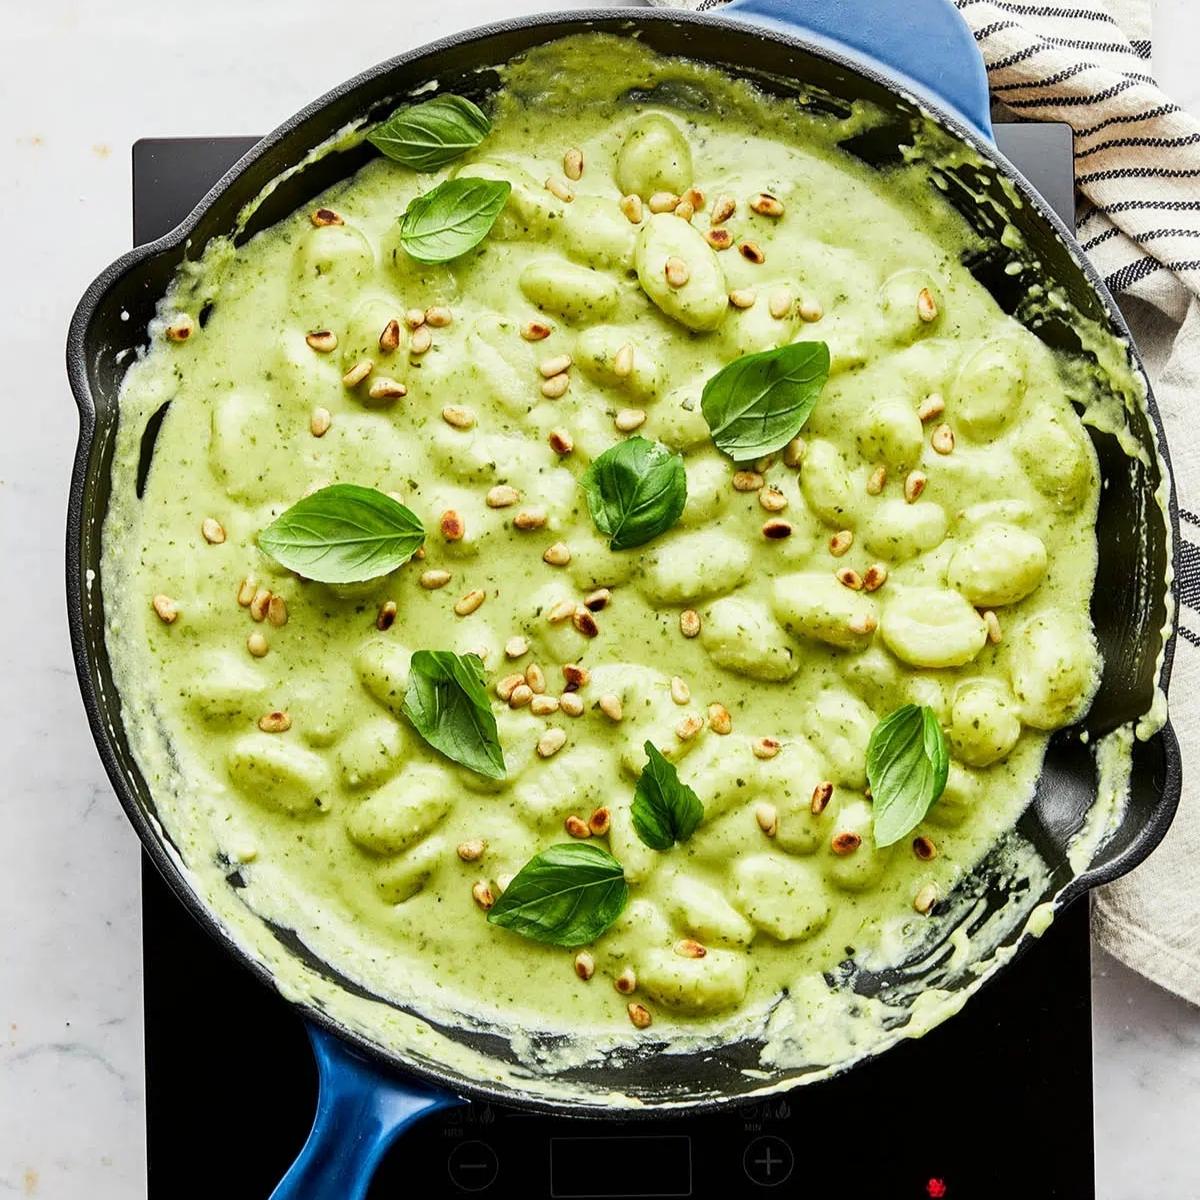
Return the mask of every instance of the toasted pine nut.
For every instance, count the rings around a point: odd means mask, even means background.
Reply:
[[[599,698],[598,705],[602,713],[614,722],[621,722],[623,715],[623,707],[620,699],[616,694],[606,693]]]
[[[445,510],[440,519],[440,530],[444,538],[448,541],[460,541],[465,535],[466,530],[465,521],[456,510]]]
[[[455,850],[460,861],[469,862],[478,861],[484,854],[486,847],[486,842],[482,839],[472,839],[460,843]]]
[[[670,694],[673,701],[678,705],[684,705],[688,703],[691,697],[690,688],[685,680],[679,676],[673,676],[670,682]]]
[[[755,806],[755,819],[761,831],[768,837],[775,837],[778,831],[779,822],[777,809],[775,805],[764,802]]]
[[[572,623],[578,632],[589,638],[595,638],[599,632],[599,628],[592,613],[584,605],[579,605],[572,616]]]
[[[639,1029],[647,1029],[652,1023],[652,1014],[642,1003],[632,1002],[627,1005],[627,1011],[632,1024]]]
[[[343,218],[335,211],[328,208],[322,207],[313,211],[310,215],[310,220],[315,227],[325,227],[345,224]]]
[[[724,736],[732,732],[732,720],[731,715],[726,707],[719,703],[713,703],[708,706],[708,720],[709,726],[716,734]]]
[[[518,635],[510,638],[505,642],[504,651],[507,658],[516,659],[521,657],[528,653],[529,647],[528,641],[523,637]]]
[[[936,886],[929,882],[919,889],[913,900],[913,906],[916,911],[923,914],[929,913],[936,904],[938,896]]]
[[[664,268],[665,277],[669,286],[677,289],[686,285],[690,278],[690,269],[684,260],[676,256],[669,256],[666,261]]]
[[[265,636],[259,631],[255,630],[247,637],[247,649],[252,656],[258,658],[264,657],[269,652],[269,644]]]
[[[575,601],[571,599],[566,599],[556,602],[547,612],[547,620],[552,624],[560,624],[568,620],[573,616],[577,606]]]
[[[546,511],[540,507],[520,510],[513,519],[514,528],[524,531],[539,529],[546,525],[548,518]]]
[[[311,331],[306,336],[306,342],[309,347],[320,353],[329,353],[336,349],[338,342],[336,335],[331,330],[324,329]]]
[[[588,685],[590,681],[590,673],[587,668],[572,663],[562,665],[562,671],[567,689],[574,690]]]
[[[587,981],[593,977],[595,970],[595,961],[592,955],[586,951],[580,951],[574,958],[574,971],[580,980]]]
[[[931,446],[938,454],[949,455],[955,448],[955,436],[950,426],[946,424],[942,424],[936,427],[931,437]]]
[[[676,724],[674,732],[679,741],[689,741],[704,728],[704,719],[697,714],[692,713],[682,719]]]
[[[451,573],[443,569],[429,569],[422,573],[419,579],[420,586],[427,590],[435,590],[444,586],[451,580]]]
[[[278,628],[284,626],[288,620],[288,611],[285,599],[280,595],[272,593],[267,606],[267,619],[270,624]]]
[[[582,150],[576,147],[572,147],[565,152],[563,160],[564,173],[569,180],[577,181],[582,177],[584,165],[584,159]]]
[[[486,503],[489,508],[502,508],[511,506],[519,502],[521,494],[516,488],[509,485],[494,485],[486,495]]]
[[[763,476],[757,472],[746,470],[740,470],[735,472],[732,478],[732,484],[734,489],[739,492],[746,492],[757,491],[764,486]]]
[[[512,691],[507,702],[511,708],[516,709],[531,703],[534,693],[527,683],[519,683]]]
[[[885,564],[879,563],[874,563],[867,569],[862,578],[863,589],[868,592],[873,592],[879,589],[888,579],[888,570]]]
[[[918,407],[917,414],[920,420],[924,422],[941,415],[945,410],[945,400],[939,392],[932,392],[924,399]]]
[[[574,193],[567,180],[555,176],[551,176],[545,180],[545,188],[557,198],[566,203],[574,201]]]
[[[840,856],[846,856],[857,850],[862,842],[861,834],[851,831],[842,831],[834,835],[831,840],[831,848],[834,853]]]
[[[680,617],[680,630],[684,637],[691,638],[697,637],[701,630],[701,616],[694,610],[688,609],[681,612]]]
[[[368,390],[368,395],[371,400],[381,402],[388,402],[405,397],[407,393],[406,385],[398,381],[385,377],[377,377],[371,384]]]
[[[597,612],[603,610],[608,604],[611,599],[611,589],[601,587],[584,596],[583,604],[590,612]]]
[[[623,409],[618,412],[614,420],[615,426],[619,432],[631,432],[641,426],[646,421],[646,414],[644,410],[636,409]]]
[[[558,711],[560,706],[559,698],[553,696],[541,695],[535,692],[530,703],[530,709],[533,714],[539,716],[548,716]]]
[[[622,212],[632,224],[639,224],[643,219],[643,203],[639,196],[631,194],[623,197],[620,202],[619,206]]]
[[[714,250],[721,251],[728,249],[733,245],[733,236],[728,229],[721,227],[707,229],[704,235],[707,242]]]
[[[480,880],[473,884],[471,894],[476,904],[485,911],[489,910],[495,904],[495,896],[491,886],[486,880]]]
[[[927,483],[927,476],[921,470],[914,470],[909,473],[905,480],[904,487],[904,495],[907,503],[913,503],[922,495]]]
[[[988,641],[993,644],[999,644],[1002,640],[1002,630],[998,616],[993,610],[987,610],[982,614],[987,630]]]
[[[550,336],[553,331],[551,326],[543,321],[531,320],[524,323],[521,328],[520,334],[523,339],[530,342],[540,341]]]
[[[548,437],[549,444],[554,451],[561,456],[569,455],[574,449],[574,442],[572,437],[567,431],[556,429],[551,431]]]
[[[818,815],[824,811],[833,795],[834,787],[832,781],[822,781],[815,786],[811,797],[810,808],[813,815]]]
[[[371,359],[362,359],[343,375],[342,383],[348,388],[353,388],[365,380],[372,372],[374,365]]]
[[[787,507],[788,502],[784,493],[774,486],[765,486],[758,492],[758,500],[761,507],[770,512],[780,512]]]
[[[862,577],[852,568],[847,566],[839,568],[835,571],[835,576],[842,585],[854,591],[858,591],[862,589],[863,585]]]
[[[315,437],[322,438],[332,425],[332,415],[326,408],[318,406],[312,410],[310,417],[310,432]]]
[[[419,308],[410,308],[405,311],[403,318],[405,325],[411,330],[415,330],[424,324],[426,319],[424,310]]]
[[[376,628],[382,631],[388,630],[394,624],[398,609],[396,602],[392,600],[388,600],[379,609],[376,620]]]
[[[781,743],[777,739],[769,737],[759,737],[752,742],[752,751],[757,758],[764,759],[771,759],[778,755],[782,747]]]
[[[783,215],[784,207],[781,201],[776,197],[768,193],[760,192],[754,196],[750,202],[751,208],[756,214],[777,218]]]
[[[255,621],[261,622],[266,619],[271,598],[270,590],[263,588],[258,588],[249,606],[250,614]]]
[[[690,204],[696,212],[703,209],[705,202],[705,197],[703,192],[693,184],[682,194],[681,201]]]
[[[484,602],[486,595],[482,589],[477,588],[469,591],[460,598],[454,605],[454,612],[461,617],[474,613]]]
[[[168,596],[160,593],[155,595],[152,600],[152,607],[156,614],[164,624],[173,624],[179,616],[179,608],[176,602]]]
[[[793,527],[788,521],[778,518],[773,518],[763,524],[762,531],[763,536],[770,540],[779,540],[789,537],[793,531]]]
[[[743,288],[731,290],[728,297],[731,304],[736,308],[744,310],[750,308],[755,304],[757,297],[756,292],[752,289]]]
[[[571,554],[567,545],[561,541],[553,544],[544,551],[542,560],[549,565],[558,566],[566,566],[571,560]]]
[[[469,408],[462,406],[445,406],[442,410],[442,417],[445,422],[455,428],[462,430],[470,430],[475,424],[476,418],[474,412]]]
[[[541,382],[541,391],[544,397],[551,399],[560,399],[569,390],[570,376],[564,372]]]
[[[933,860],[937,855],[937,848],[933,841],[925,835],[919,835],[912,840],[913,851],[918,858],[924,861]]]
[[[561,354],[543,360],[539,365],[538,369],[543,378],[548,379],[568,371],[572,364],[572,360],[569,354]]]
[[[853,532],[849,530],[840,530],[829,538],[829,549],[831,554],[836,557],[840,557],[846,554],[852,546],[854,538]]]
[[[887,475],[886,467],[882,464],[877,464],[872,471],[868,478],[866,488],[868,494],[875,495],[881,494],[886,483]]]
[[[382,354],[391,354],[397,350],[401,341],[400,322],[394,318],[389,320],[379,335],[378,344]]]
[[[691,223],[691,221],[695,214],[695,208],[687,199],[681,199],[672,211],[674,215]]]
[[[719,195],[714,199],[710,215],[710,221],[712,225],[719,225],[730,218],[736,210],[736,200],[730,195]]]
[[[671,192],[661,191],[653,193],[649,198],[648,205],[651,212],[656,214],[672,212],[680,201],[681,197]]]
[[[938,307],[935,299],[929,288],[922,288],[918,294],[916,303],[918,318],[925,323],[930,323],[938,317]]]
[[[683,938],[674,944],[674,953],[682,957],[693,959],[699,959],[706,956],[707,950],[703,944],[692,938]]]
[[[290,715],[284,710],[274,710],[261,716],[257,724],[262,731],[270,733],[278,733],[285,732],[290,729],[291,725]]]
[[[626,966],[614,979],[614,987],[620,993],[628,995],[637,990],[637,978],[633,966]]]
[[[516,688],[526,682],[523,673],[514,673],[497,680],[494,689],[498,697],[506,702],[510,700]]]
[[[860,614],[853,617],[848,621],[847,627],[853,634],[864,635],[874,632],[877,626],[877,619],[871,614]]]
[[[564,729],[552,727],[546,730],[538,740],[536,747],[537,754],[543,758],[548,758],[554,755],[565,745],[567,738]],[[587,828],[586,823],[584,823],[585,831]]]
[[[524,679],[536,695],[545,693],[547,684],[544,672],[538,663],[534,662],[528,665],[524,673]]]
[[[252,603],[257,591],[257,586],[256,582],[252,576],[247,576],[243,580],[239,587],[237,594],[237,603],[243,607],[247,607]]]
[[[824,311],[820,301],[814,298],[805,298],[798,307],[798,314],[805,323],[814,323],[823,319]]]
[[[209,544],[222,544],[226,539],[226,531],[220,522],[214,518],[208,517],[202,521],[201,529],[202,535]]]
[[[165,333],[168,340],[179,343],[186,341],[191,337],[195,329],[195,322],[189,314],[180,314],[166,327]]]
[[[795,437],[784,448],[782,457],[785,465],[791,468],[799,468],[803,463],[806,451],[806,444],[802,437]]]
[[[413,330],[409,345],[409,352],[411,356],[418,357],[429,351],[433,343],[433,336],[431,331],[425,323]]]
[[[572,717],[577,717],[582,715],[584,708],[583,701],[576,693],[566,692],[559,699],[559,709],[565,714]]]
[[[744,241],[739,245],[739,250],[743,257],[749,261],[757,265],[762,265],[765,261],[765,254],[761,247],[756,243],[752,241]]]
[[[587,821],[575,814],[571,814],[564,820],[564,828],[569,835],[578,839],[585,839],[592,836]]]
[[[619,348],[613,359],[613,373],[619,378],[626,378],[630,376],[633,370],[635,357],[635,347],[630,343],[626,343]]]
[[[595,809],[588,819],[588,827],[593,836],[603,836],[607,834],[611,826],[611,812],[609,808],[603,806]]]
[[[771,316],[776,319],[782,319],[788,316],[794,306],[794,297],[789,289],[777,289],[771,293],[768,299],[768,309]]]
[[[424,315],[426,324],[435,328],[447,327],[452,323],[453,317],[452,311],[446,306],[437,305],[427,308]]]

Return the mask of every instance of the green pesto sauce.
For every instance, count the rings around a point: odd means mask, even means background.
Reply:
[[[1097,462],[1072,404],[1072,379],[1046,347],[1002,311],[959,263],[972,235],[933,193],[919,167],[883,176],[841,154],[835,141],[872,118],[820,119],[693,64],[661,59],[632,41],[589,37],[556,44],[509,66],[485,144],[438,175],[421,176],[381,158],[320,198],[345,224],[317,228],[302,210],[238,249],[216,246],[164,302],[162,324],[211,300],[211,316],[184,344],[159,337],[125,382],[103,568],[109,644],[130,736],[165,825],[210,901],[299,998],[322,990],[246,918],[250,910],[292,927],[313,950],[374,993],[451,1020],[574,1033],[582,1045],[638,1039],[611,979],[632,965],[657,1036],[735,1037],[789,988],[786,1040],[814,1062],[847,1057],[843,1024],[811,1020],[830,1006],[823,976],[849,955],[871,967],[904,959],[928,927],[912,900],[929,883],[944,897],[1012,827],[1031,796],[1049,732],[1085,709],[1098,671],[1087,611],[1096,563]],[[502,880],[600,805],[613,811],[607,846],[625,866],[633,897],[622,920],[593,946],[595,978],[577,979],[571,951],[533,944],[485,922],[471,885]],[[704,381],[736,356],[803,338],[828,342],[833,372],[806,427],[803,466],[775,459],[762,473],[788,504],[776,515],[731,485],[735,466],[713,447],[698,404]],[[536,662],[557,697],[565,662],[588,667],[582,716],[537,716],[494,699],[509,777],[495,785],[438,757],[399,715],[409,655],[420,648],[483,652],[490,685]],[[337,589],[295,578],[257,551],[255,534],[309,489],[349,481],[398,494],[427,528],[426,557],[368,585]],[[591,459],[620,438],[613,419],[621,409],[645,410],[641,433],[685,454],[690,499],[678,527],[640,549],[613,554],[593,529],[577,480]],[[876,720],[908,701],[935,709],[953,752],[949,786],[918,830],[939,852],[924,862],[908,844],[875,848],[863,762]],[[490,237],[464,258],[440,267],[414,263],[397,243],[398,218],[412,198],[451,173],[509,179],[513,196]],[[687,844],[657,854],[636,840],[628,812],[647,737],[673,761],[706,805],[705,821]],[[424,355],[379,350],[387,320],[437,305],[454,314]],[[623,192],[681,191],[694,184],[706,197],[690,228],[673,214],[631,223],[618,207]],[[688,82],[711,97],[706,110],[633,107],[619,94],[666,78]],[[763,264],[703,244],[714,197],[737,199],[729,230],[763,249]],[[609,587],[594,639],[546,618],[554,604]],[[257,624],[235,597],[245,577],[286,599],[286,625]],[[352,1019],[376,1038],[411,1045],[433,1034],[368,1005]],[[143,499],[135,498],[135,471],[145,420],[169,400]],[[675,726],[717,702],[731,713],[733,732],[680,739]],[[571,145],[583,149],[585,169],[565,203],[543,186]],[[663,253],[690,258],[691,282],[654,303]],[[574,359],[565,396],[544,398],[539,363],[563,353]],[[888,582],[871,594],[843,588],[833,571],[884,564]],[[647,111],[661,114],[654,155],[638,154],[633,136]],[[408,396],[382,407],[367,392],[380,376],[404,382]],[[547,727],[565,731],[566,746],[545,760],[534,749]],[[520,490],[517,506],[491,509],[484,496],[500,483]],[[713,301],[712,290],[753,289],[750,309]],[[342,375],[363,357],[375,362],[367,383],[347,388]],[[464,518],[465,537],[448,542],[438,524],[448,509]],[[824,779],[836,784],[832,803],[814,817],[810,793]],[[287,733],[261,732],[258,718],[275,709],[291,716]],[[177,602],[179,619],[164,625],[150,606],[160,592]],[[441,419],[444,406],[469,407],[475,424],[464,431]],[[760,528],[773,514],[792,523],[791,537],[768,541]],[[516,513],[537,507],[548,515],[543,529],[515,529]],[[759,191],[783,201],[778,219],[750,211]],[[454,602],[475,588],[487,597],[472,615],[456,616]],[[835,855],[830,839],[849,830],[863,839],[852,855]],[[928,476],[923,494],[908,503],[903,480],[915,469]],[[448,586],[428,591],[417,580],[431,568],[452,573]],[[840,529],[855,534],[849,553],[833,558],[828,541]],[[311,350],[306,332],[334,331],[336,351]],[[547,442],[552,429],[568,431],[575,450],[562,457]],[[765,837],[755,812],[775,805],[779,834]],[[922,424],[916,410],[937,392],[945,413]],[[986,640],[982,609],[996,611],[1004,640]],[[700,637],[681,636],[682,610],[701,614]],[[481,860],[460,862],[455,846],[482,838]],[[699,960],[672,951],[687,936],[709,948]],[[956,442],[946,455],[929,444],[944,421]],[[521,338],[530,319],[554,327],[544,342]],[[619,724],[596,707],[607,692],[623,703]],[[315,407],[333,415],[324,437],[309,432]],[[541,558],[558,541],[571,550],[566,567]],[[200,535],[209,516],[227,531],[222,545]],[[754,755],[760,737],[783,743],[774,759]],[[632,374],[613,369],[623,346],[635,348]],[[514,663],[503,648],[514,635],[530,644]],[[375,628],[386,600],[398,606],[391,628]],[[937,304],[932,321],[917,313],[922,288]],[[689,702],[671,699],[673,676],[687,681]],[[261,659],[246,650],[252,632],[270,644]],[[879,495],[867,483],[881,462],[888,478]],[[776,318],[771,299],[787,291],[794,301]]]

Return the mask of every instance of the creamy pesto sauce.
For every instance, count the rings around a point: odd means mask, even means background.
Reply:
[[[1079,377],[997,306],[959,263],[972,235],[930,193],[922,164],[883,177],[841,154],[834,143],[873,117],[861,107],[847,123],[815,117],[695,65],[660,59],[633,42],[588,37],[563,42],[507,67],[490,138],[444,173],[424,177],[381,159],[319,199],[346,223],[317,229],[301,211],[239,248],[216,242],[167,297],[162,320],[214,303],[208,323],[183,345],[158,341],[126,377],[103,564],[109,644],[131,741],[184,867],[236,937],[269,966],[292,999],[319,1003],[368,1037],[514,1085],[639,1044],[611,978],[632,964],[659,1034],[677,1051],[753,1034],[766,1040],[762,1066],[835,1066],[929,1027],[964,1003],[966,992],[927,988],[901,1033],[886,1028],[903,1014],[825,983],[850,948],[863,970],[906,961],[931,945],[931,922],[912,907],[925,884],[947,897],[992,846],[1009,846],[1012,879],[1035,879],[1040,864],[1010,831],[1032,794],[1049,731],[1080,715],[1098,676],[1087,611],[1095,570],[1096,460],[1072,404],[1092,401]],[[620,154],[640,113],[616,97],[668,77],[698,85],[712,100],[706,111],[659,109],[685,141],[694,167],[671,186],[738,198],[730,230],[763,246],[765,263],[710,252],[722,289],[755,289],[753,308],[721,310],[715,331],[695,332],[651,303],[633,271],[654,253],[617,205],[635,170]],[[798,470],[776,460],[764,475],[786,498],[792,537],[767,542],[757,495],[732,489],[733,466],[712,445],[698,403],[704,381],[735,356],[804,337],[828,342],[834,371],[804,433],[808,457]],[[576,979],[572,952],[533,944],[487,924],[470,893],[476,879],[498,881],[602,803],[614,811],[608,846],[625,866],[633,896],[624,918],[595,944],[596,977]],[[557,696],[564,662],[590,669],[580,718],[494,705],[510,772],[497,786],[439,759],[399,716],[409,653],[422,647],[485,651],[490,682],[538,662]],[[428,529],[427,556],[370,585],[336,589],[298,579],[258,552],[254,535],[309,488],[348,481],[398,493]],[[641,430],[686,455],[690,499],[679,528],[634,552],[611,553],[593,529],[576,479],[618,437],[613,414],[632,407],[648,413]],[[937,843],[936,859],[873,844],[863,756],[874,721],[906,701],[934,707],[955,754],[948,788],[918,831]],[[395,230],[407,202],[449,173],[511,180],[511,204],[480,249],[447,266],[424,266],[406,257]],[[690,843],[659,855],[636,840],[627,813],[647,737],[672,759],[706,805],[706,819]],[[348,996],[301,964],[262,927],[260,916],[295,931],[313,951],[373,994],[453,1025],[507,1028],[526,1070],[499,1068],[383,1002]],[[376,339],[388,318],[434,304],[454,312],[426,355],[380,354]],[[974,953],[981,976],[1010,952],[989,953],[1026,920],[1012,905],[973,940],[956,928],[954,968]],[[546,619],[552,605],[603,585],[613,592],[594,640]],[[409,389],[392,407],[373,407],[341,377],[363,355]],[[287,599],[287,625],[256,625],[234,597],[247,575]],[[570,144],[583,148],[586,169],[567,204],[542,187]],[[981,642],[971,592],[1019,590],[998,612],[1004,641]],[[143,500],[134,495],[138,447],[147,418],[169,400]],[[733,733],[677,738],[676,723],[718,701],[732,713]],[[833,569],[885,563],[889,581],[871,596],[842,588]],[[538,363],[563,352],[575,359],[565,397],[543,398]],[[770,316],[771,293],[820,302],[821,320]],[[548,724],[567,732],[566,748],[543,762],[533,748]],[[517,508],[489,509],[483,497],[497,483],[521,490]],[[780,835],[765,839],[753,816],[762,801],[778,807]],[[257,718],[276,708],[292,716],[287,734],[260,733]],[[450,543],[438,533],[446,509],[465,516],[466,537]],[[815,783],[833,780],[835,799],[818,818],[808,808]],[[477,420],[466,432],[441,420],[444,405],[469,406]],[[784,201],[778,221],[747,210],[760,190]],[[922,427],[915,409],[933,392],[945,397],[945,414]],[[334,354],[315,354],[304,334],[325,327],[339,336]],[[150,609],[153,594],[170,594],[182,615],[167,626]],[[905,502],[901,481],[915,467],[929,476],[918,502]],[[953,452],[934,452],[929,432],[943,420],[956,432]],[[531,317],[553,324],[551,337],[531,345],[518,332]],[[476,613],[456,617],[453,601],[475,587],[487,593]],[[454,846],[481,837],[489,847],[481,862],[461,863]],[[830,837],[848,829],[864,839],[853,855],[833,854]],[[545,508],[545,529],[515,530],[515,511]],[[623,344],[635,346],[635,372],[618,378],[612,359]],[[856,534],[850,553],[833,559],[827,542],[839,528]],[[452,572],[448,587],[426,591],[416,580],[431,567]],[[572,551],[567,567],[545,565],[542,551],[560,540]],[[208,546],[199,533],[204,517],[222,521],[226,542]],[[938,301],[936,321],[918,318],[916,297],[927,286]],[[784,743],[776,759],[757,759],[750,745],[764,735]],[[682,935],[709,946],[700,961],[672,954]],[[604,692],[622,697],[619,725],[595,708]],[[680,636],[682,609],[702,614],[701,637]],[[879,632],[847,637],[848,620],[866,612]],[[546,439],[565,428],[576,449],[560,459]],[[315,405],[333,413],[328,434],[309,433]],[[513,664],[502,648],[516,634],[532,649]],[[385,599],[399,608],[389,631],[374,628]],[[866,482],[880,460],[890,476],[880,496]],[[671,701],[671,676],[688,681],[690,703]],[[261,659],[245,649],[255,630],[271,644]],[[541,1091],[568,1095],[570,1086],[542,1076]]]

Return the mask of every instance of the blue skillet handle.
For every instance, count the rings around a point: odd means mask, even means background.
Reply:
[[[307,1028],[318,1068],[319,1084],[318,1107],[312,1130],[297,1159],[273,1193],[271,1200],[362,1200],[381,1157],[400,1133],[427,1113],[465,1102],[455,1095],[385,1073],[331,1035],[312,1025]]]
[[[720,13],[785,33],[794,33],[901,79],[901,83],[918,96],[924,95],[947,107],[989,141],[993,141],[986,71],[972,33],[950,0],[732,0]]]

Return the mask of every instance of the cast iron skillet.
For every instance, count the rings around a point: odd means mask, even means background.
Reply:
[[[889,0],[737,0],[718,16],[626,10],[528,18],[461,34],[382,64],[338,88],[285,123],[235,165],[175,232],[113,263],[85,293],[71,324],[66,362],[82,425],[68,511],[67,585],[70,626],[81,691],[97,747],[117,794],[152,860],[193,915],[261,980],[272,983],[269,967],[244,951],[198,895],[156,820],[154,801],[128,746],[104,640],[99,538],[108,503],[119,385],[133,350],[146,344],[148,323],[179,262],[198,256],[212,236],[234,232],[239,211],[273,180],[350,121],[383,116],[415,86],[435,78],[443,89],[483,98],[497,79],[487,68],[546,41],[587,30],[638,35],[654,49],[723,66],[785,96],[803,84],[819,106],[844,114],[853,100],[866,99],[890,115],[885,126],[845,144],[848,151],[879,167],[896,161],[923,109],[982,155],[983,165],[942,171],[945,194],[979,232],[994,240],[1007,219],[1020,230],[1042,271],[1064,289],[1079,312],[1129,337],[1109,294],[1067,230],[991,143],[985,73],[969,32],[947,0],[910,0],[898,27]],[[1171,600],[1166,580],[1178,531],[1173,490],[1166,516],[1154,499],[1167,458],[1159,416],[1151,399],[1148,412],[1131,413],[1131,431],[1149,452],[1149,466],[1127,458],[1111,436],[1092,433],[1105,482],[1098,520],[1100,559],[1092,616],[1106,662],[1100,690],[1084,722],[1053,737],[1037,794],[1017,829],[1041,861],[1041,877],[1012,883],[989,858],[946,906],[973,930],[993,920],[1001,945],[1018,946],[1024,917],[1042,899],[1064,902],[1133,868],[1162,839],[1180,794],[1179,752],[1169,725],[1135,748],[1131,799],[1121,822],[1088,869],[1075,875],[1065,852],[1097,792],[1089,742],[1148,710],[1156,684],[1166,687],[1174,644],[1161,640]],[[652,1043],[636,1056],[571,1071],[569,1099],[552,1104],[510,1081],[498,1087],[419,1052],[396,1052],[343,1025],[322,1008],[306,1006],[321,1074],[320,1110],[308,1143],[277,1197],[360,1197],[381,1154],[409,1120],[466,1096],[563,1111],[596,1111],[618,1090],[650,1113],[665,1106],[701,1109],[736,1101],[765,1086],[784,1087],[808,1081],[812,1072],[777,1069],[757,1078],[759,1044],[748,1040],[703,1053],[663,1055]],[[1055,349],[1082,351],[1068,323],[1039,314],[1028,301],[1029,270],[1006,271],[1013,257],[997,240],[967,265],[1003,306]],[[362,166],[375,151],[362,145],[321,158],[287,177],[254,213],[243,238],[267,227]],[[952,990],[971,981],[932,946],[919,962],[848,981],[857,991],[903,1004],[930,982]],[[285,948],[348,993],[362,990],[319,961],[288,930],[274,930]],[[498,1035],[441,1030],[486,1056],[511,1064],[511,1047]],[[155,432],[153,420],[145,438],[148,456]]]

